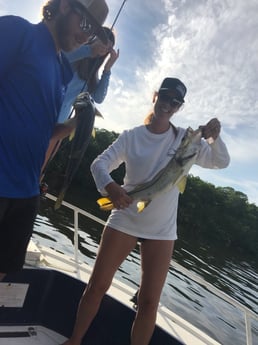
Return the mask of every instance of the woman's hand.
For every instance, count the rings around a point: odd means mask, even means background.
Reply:
[[[115,208],[120,209],[127,208],[133,201],[132,199],[120,185],[115,182],[110,182],[105,188],[108,194],[108,195],[112,202]]]
[[[117,52],[115,49],[111,48],[109,53],[109,57],[105,64],[104,69],[105,71],[109,71],[112,67],[118,58],[119,56],[119,49],[117,49]]]
[[[204,126],[199,126],[202,130],[203,137],[208,141],[210,141],[211,137],[212,138],[214,142],[220,134],[221,126],[221,125],[218,119],[217,118],[213,118]]]
[[[107,44],[101,43],[103,42],[98,39],[96,39],[91,45],[91,57],[103,56],[105,55],[112,49],[113,43],[109,40]]]

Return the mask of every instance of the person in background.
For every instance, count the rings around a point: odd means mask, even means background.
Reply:
[[[108,195],[115,207],[112,211],[105,225],[94,267],[89,281],[80,302],[73,332],[70,339],[66,341],[63,345],[79,345],[98,311],[102,299],[111,284],[114,274],[128,254],[134,249],[139,239],[141,243],[141,265],[142,269],[141,280],[138,296],[138,307],[131,331],[131,345],[145,345],[149,344],[155,325],[157,310],[161,293],[169,267],[177,234],[177,228],[176,223],[179,191],[177,186],[153,199],[143,212],[137,213],[137,201],[133,201],[127,192],[136,186],[151,180],[171,159],[171,151],[175,152],[179,146],[185,133],[185,129],[175,127],[170,121],[171,117],[183,106],[186,89],[185,85],[178,78],[164,78],[159,91],[154,94],[154,107],[145,124],[123,132],[116,141],[93,161],[91,169],[98,191],[103,195]],[[219,135],[221,127],[218,119],[213,119],[202,127],[204,138],[208,139],[212,138],[214,142],[210,144],[202,138],[201,148],[195,163],[206,168],[226,168],[230,159],[225,145]],[[123,186],[118,185],[109,174],[124,161],[126,170]]]
[[[0,61],[0,118],[1,122],[0,135],[0,281],[7,273],[20,270],[23,266],[28,243],[32,233],[34,221],[38,210],[39,194],[39,182],[42,166],[47,148],[57,120],[67,85],[72,77],[72,71],[69,62],[62,52],[67,52],[77,48],[97,34],[106,44],[106,37],[102,27],[108,13],[108,7],[105,0],[50,0],[45,3],[42,11],[43,17],[41,22],[37,24],[32,24],[20,17],[9,15],[0,17],[0,40],[1,44]]]
[[[65,54],[72,66],[73,72],[73,77],[68,86],[58,119],[58,123],[63,123],[69,118],[74,101],[78,94],[83,91],[88,91],[91,95],[94,101],[99,104],[103,102],[106,96],[109,84],[111,73],[111,69],[119,56],[119,49],[117,51],[113,48],[115,44],[115,36],[112,30],[107,27],[102,27],[108,39],[108,44],[104,45],[98,37],[97,37],[87,44],[73,51]],[[103,68],[101,77],[99,79],[100,70]]]
[[[114,47],[115,41],[115,36],[111,29],[103,26],[103,30],[108,40],[108,44],[103,44],[101,40],[97,37],[87,44],[82,46],[75,50],[65,54],[72,66],[73,72],[73,77],[67,88],[66,92],[58,118],[58,123],[52,136],[49,145],[46,155],[44,164],[42,168],[43,173],[50,158],[52,159],[57,151],[61,143],[61,140],[68,136],[74,128],[74,121],[69,119],[72,114],[72,106],[78,94],[83,91],[88,91],[96,103],[102,103],[106,96],[109,84],[111,73],[111,69],[119,56],[119,50],[115,51]],[[101,78],[99,80],[99,70],[103,67]]]

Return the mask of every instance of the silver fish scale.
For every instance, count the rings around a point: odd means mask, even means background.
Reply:
[[[190,128],[188,128],[185,135],[182,140],[175,154],[165,167],[155,175],[153,179],[137,187],[133,190],[127,193],[135,200],[142,201],[146,201],[150,202],[154,198],[160,194],[165,192],[170,189],[178,183],[183,177],[187,175],[190,169],[194,163],[201,146],[202,133],[200,129],[195,130],[195,131]]]

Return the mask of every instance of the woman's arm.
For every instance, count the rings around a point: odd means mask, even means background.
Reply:
[[[119,50],[115,51],[112,47],[109,54],[109,57],[106,62],[104,68],[101,78],[98,83],[96,88],[92,95],[93,98],[96,103],[102,103],[106,97],[109,85],[109,82],[111,74],[111,69],[114,64],[118,58],[119,56]]]
[[[108,195],[107,191],[105,187],[114,181],[110,174],[113,170],[117,168],[120,164],[124,162],[125,152],[125,136],[124,131],[105,151],[96,157],[96,158],[91,165],[90,169],[95,182],[97,188],[99,192],[103,195]]]
[[[221,125],[218,119],[214,118],[208,122],[205,126],[200,126],[202,129],[204,138],[207,139],[202,141],[202,147],[199,154],[197,158],[196,164],[201,166],[205,168],[218,169],[226,168],[229,164],[230,158],[227,148],[225,144],[220,137]]]
[[[92,55],[92,49],[91,45],[87,44],[85,44],[70,52],[66,52],[64,53],[70,63],[72,63],[87,57],[91,57]]]

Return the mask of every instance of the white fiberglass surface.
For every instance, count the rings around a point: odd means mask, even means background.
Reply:
[[[30,325],[32,326],[0,326],[0,345],[58,345],[62,343],[62,342],[67,339],[63,336],[44,327],[40,326]]]

